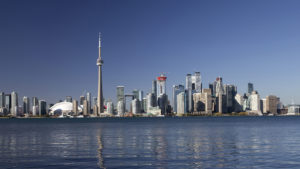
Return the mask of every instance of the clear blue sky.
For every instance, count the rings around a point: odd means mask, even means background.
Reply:
[[[225,83],[238,85],[238,93],[245,93],[248,81],[254,83],[256,90],[264,97],[269,94],[279,95],[284,103],[290,103],[293,98],[296,103],[300,103],[299,65],[300,61],[300,0],[249,0],[223,1],[209,0],[205,1],[165,0],[106,0],[102,1],[54,0],[28,0],[24,1],[8,0],[0,0],[0,52],[1,64],[0,69],[1,77],[0,90],[7,93],[16,90],[22,98],[25,95],[30,97],[35,96],[53,103],[68,95],[78,98],[85,89],[95,96],[97,89],[97,35],[100,30],[103,36],[102,54],[104,61],[103,71],[104,91],[104,98],[116,99],[116,85],[124,85],[127,93],[134,89],[142,89],[146,93],[151,87],[151,81],[162,72],[167,72],[167,90],[171,98],[171,85],[176,84],[184,84],[186,74],[198,71],[202,73],[204,88],[218,76],[222,76]]]

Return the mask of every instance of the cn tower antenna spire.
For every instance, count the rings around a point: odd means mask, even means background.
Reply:
[[[99,45],[99,48],[101,48],[101,32],[99,32],[99,43],[98,41]]]

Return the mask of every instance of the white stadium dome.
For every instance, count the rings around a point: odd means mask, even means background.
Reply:
[[[63,113],[64,114],[68,114],[72,112],[73,110],[73,103],[69,102],[60,102],[58,103],[57,103],[51,107],[50,108],[50,115],[59,115]],[[82,107],[80,106],[78,106],[78,112],[82,112]]]

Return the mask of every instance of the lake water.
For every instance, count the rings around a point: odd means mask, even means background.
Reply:
[[[121,118],[89,119],[0,119],[0,168],[100,168],[220,168],[300,168],[300,117],[190,117],[188,118]]]

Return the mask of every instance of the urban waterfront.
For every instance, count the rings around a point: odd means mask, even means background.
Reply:
[[[299,168],[300,162],[300,131],[300,116],[276,116],[272,117],[264,116],[246,117],[184,117],[162,118],[100,118],[66,119],[0,119],[0,160],[1,168]]]

